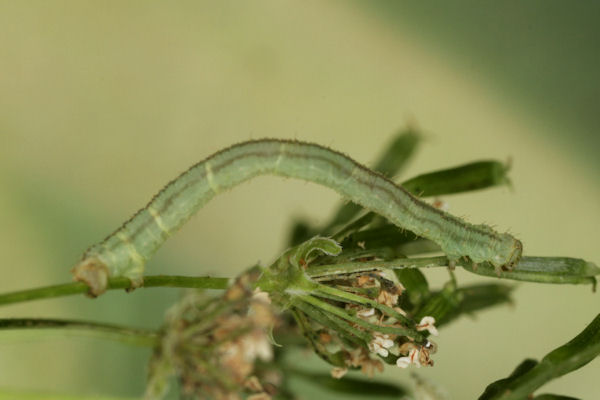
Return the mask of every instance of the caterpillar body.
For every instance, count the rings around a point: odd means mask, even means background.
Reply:
[[[256,176],[268,174],[305,180],[331,188],[349,200],[385,217],[395,224],[437,243],[452,262],[464,256],[468,257],[474,262],[489,262],[497,268],[512,268],[518,261],[522,252],[522,243],[509,234],[497,232],[485,225],[474,225],[433,207],[413,196],[403,188],[382,175],[367,168],[341,153],[316,144],[287,140],[263,139],[240,143],[220,151],[193,166],[166,185],[149,203],[103,241],[90,247],[84,254],[82,260],[73,270],[75,279],[87,283],[91,294],[98,295],[104,291],[108,277],[124,276],[130,279],[134,288],[141,285],[145,262],[152,256],[167,238],[181,227],[187,220],[216,195]]]

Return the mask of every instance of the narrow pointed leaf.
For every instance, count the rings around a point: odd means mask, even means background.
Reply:
[[[395,275],[405,288],[406,289],[405,294],[400,298],[403,303],[405,299],[409,301],[411,307],[418,306],[429,297],[430,293],[428,283],[424,274],[419,269],[399,269],[394,271]],[[406,305],[401,304],[402,308],[406,310]]]
[[[436,325],[438,328],[451,322],[463,315],[472,315],[483,310],[499,305],[512,303],[510,295],[514,287],[503,284],[490,283],[492,284],[480,284],[470,285],[462,287],[457,290],[456,298],[458,298],[458,304],[447,311],[445,315],[439,319],[436,319]]]
[[[520,400],[528,398],[533,392],[547,382],[584,366],[600,354],[600,313],[582,332],[569,342],[547,354],[540,362],[534,365],[532,360],[528,360],[528,368],[520,368],[508,378],[497,381],[489,385],[478,400]]]
[[[443,289],[429,298],[425,303],[417,312],[414,319],[417,321],[426,316],[433,316],[437,322],[447,317],[447,315],[453,313],[460,305],[462,295],[457,289],[454,282],[450,281],[444,285]]]
[[[474,162],[459,166],[420,175],[403,182],[402,186],[410,192],[421,197],[439,196],[483,189],[510,183],[507,174],[508,169],[507,165],[497,161],[490,160]]]

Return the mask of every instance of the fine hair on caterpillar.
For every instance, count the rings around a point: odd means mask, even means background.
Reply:
[[[365,167],[344,154],[316,144],[290,140],[263,139],[239,143],[216,153],[191,167],[166,185],[149,203],[103,241],[90,247],[84,254],[82,261],[73,269],[75,279],[88,283],[91,295],[97,295],[105,291],[107,276],[130,278],[133,288],[141,285],[145,263],[169,237],[202,207],[216,195],[258,175],[272,175],[295,178],[312,182],[331,188],[347,199],[386,218],[395,225],[409,230],[438,244],[452,264],[465,255],[475,263],[490,262],[497,270],[510,269],[521,259],[522,243],[508,233],[499,233],[486,225],[474,225],[428,204],[413,196],[406,190],[384,176]]]

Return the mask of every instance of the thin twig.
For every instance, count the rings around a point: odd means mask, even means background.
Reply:
[[[85,336],[111,340],[133,345],[148,347],[153,347],[157,345],[159,341],[159,337],[157,333],[153,331],[127,327],[118,325],[76,320],[52,319],[22,318],[9,318],[5,319],[0,319],[0,331],[13,330],[31,330],[38,334],[48,330],[65,332],[81,336]]]
[[[0,306],[29,301],[87,293],[89,289],[87,285],[81,282],[71,282],[73,283],[62,284],[30,289],[3,294],[0,294]],[[200,289],[223,289],[227,288],[229,282],[229,278],[206,277],[195,277],[164,275],[154,275],[152,276],[145,276],[142,288],[159,287],[195,288]],[[131,285],[129,279],[123,277],[109,278],[107,290],[122,289],[129,289]]]

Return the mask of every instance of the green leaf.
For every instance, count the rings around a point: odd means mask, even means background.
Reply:
[[[406,289],[405,294],[407,295],[401,297],[401,301],[408,300],[411,306],[419,306],[430,294],[428,283],[424,274],[419,269],[399,269],[394,271],[395,275],[405,288]],[[401,307],[406,310],[403,303]]]
[[[385,150],[380,156],[372,169],[390,178],[400,174],[414,154],[423,138],[418,131],[411,127],[408,127],[396,134],[390,145],[387,146]]]
[[[534,367],[538,365],[538,361],[533,359],[526,359],[518,365],[512,373],[507,377],[494,382],[487,387],[483,395],[478,400],[486,400],[494,398],[499,394],[503,392],[508,385],[512,384],[515,380],[534,368]]]
[[[331,239],[317,236],[306,241],[301,244],[294,249],[289,256],[290,263],[296,267],[302,267],[301,263],[308,264],[311,253],[319,253],[331,256],[337,256],[342,250],[341,246],[335,241]]]
[[[436,321],[435,325],[438,328],[451,322],[463,315],[470,314],[501,304],[510,303],[510,294],[512,287],[501,284],[481,284],[471,285],[460,288],[456,287],[454,281],[448,281],[441,291],[431,292],[421,307],[416,309],[415,316],[415,320],[418,321],[425,316],[433,316]],[[415,269],[396,270],[396,272],[406,272],[419,271]]]
[[[378,227],[357,231],[352,233],[347,236],[342,243],[342,247],[345,249],[349,247],[356,247],[360,244],[365,245],[370,249],[377,247],[388,246],[393,246],[408,242],[413,241],[417,238],[415,234],[409,231],[400,228],[392,224],[386,224]]]
[[[465,314],[470,315],[488,308],[503,304],[507,304],[512,302],[510,295],[514,287],[498,283],[493,283],[489,284],[478,284],[470,285],[459,288],[457,296],[459,300],[458,306],[448,311],[443,318],[435,321],[438,328],[451,322]]]
[[[580,399],[572,397],[559,395],[549,394],[545,394],[537,396],[532,400],[580,400]]]
[[[509,183],[507,175],[508,167],[500,162],[491,160],[474,162],[456,167],[419,175],[402,183],[403,187],[410,192],[418,196],[423,197],[437,196],[464,192],[478,190]]]
[[[508,378],[497,381],[489,385],[478,400],[520,400],[525,399],[546,382],[566,374],[584,366],[600,354],[600,313],[582,332],[569,342],[549,353],[538,363],[532,360],[527,360],[518,367]]]
[[[417,321],[426,316],[430,316],[434,317],[436,321],[440,321],[447,317],[447,315],[453,313],[460,305],[462,296],[459,290],[457,290],[456,285],[454,281],[449,281],[444,286],[442,290],[431,296],[417,312],[414,319]]]

